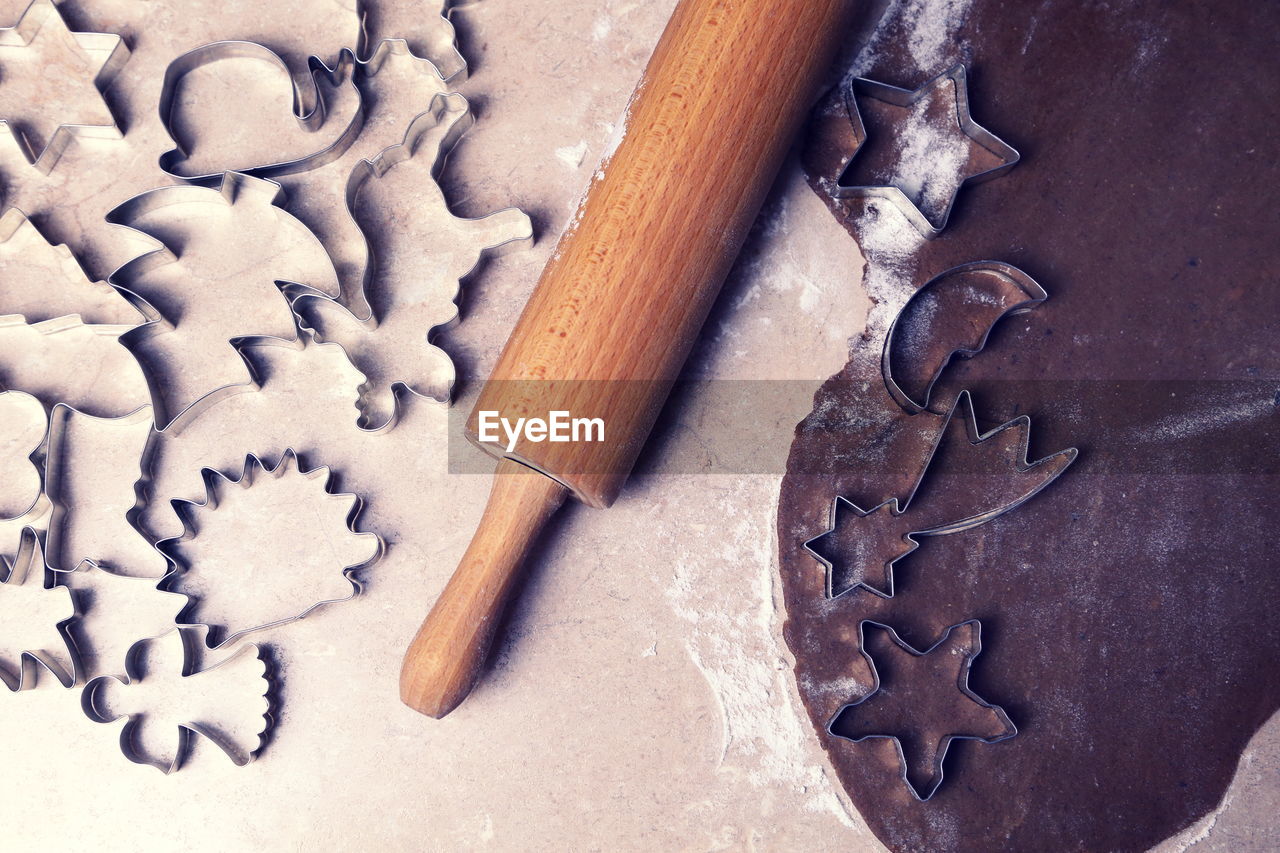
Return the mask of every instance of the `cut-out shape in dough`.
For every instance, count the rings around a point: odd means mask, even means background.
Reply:
[[[161,588],[190,595],[194,602],[183,614],[183,622],[210,625],[210,640],[222,647],[249,632],[279,625],[307,616],[321,606],[351,599],[361,589],[354,572],[379,558],[383,542],[376,534],[358,532],[354,527],[362,502],[354,494],[335,494],[329,490],[330,470],[326,467],[304,470],[290,449],[273,469],[252,456],[247,457],[242,475],[236,479],[205,469],[207,495],[203,502],[176,500],[172,503],[184,526],[184,535],[159,542],[155,547],[171,561],[175,570],[161,582]]]
[[[243,766],[255,757],[272,722],[268,669],[259,647],[248,643],[209,665],[196,629],[177,628],[158,637],[137,642],[127,654],[127,677],[102,676],[89,681],[82,694],[82,708],[94,722],[113,723],[125,717],[120,733],[121,750],[130,761],[155,767],[167,774],[178,769],[187,755],[192,735],[202,735],[222,749],[235,764]]]
[[[12,561],[0,560],[0,679],[12,692],[26,689],[36,682],[39,667],[49,672],[65,687],[71,687],[78,679],[75,648],[67,632],[67,625],[76,614],[70,591],[50,583],[53,574],[46,564],[43,548],[38,535],[29,528],[23,531],[17,557]]]
[[[932,388],[953,356],[968,358],[982,350],[993,328],[1003,317],[1030,310],[1047,298],[1047,293],[1034,279],[1010,264],[993,261],[978,261],[955,267],[936,276],[915,292],[899,313],[888,331],[882,354],[882,373],[890,396],[910,414],[918,413],[928,406]]]
[[[188,186],[161,187],[134,197],[112,211],[108,219],[151,238],[160,247],[121,266],[109,279],[132,296],[151,321],[126,334],[121,340],[143,364],[157,406],[156,423],[160,429],[173,424],[197,404],[254,387],[255,377],[237,347],[260,338],[296,340],[296,330],[285,291],[338,294],[336,275],[323,246],[306,227],[279,206],[282,191],[276,182],[227,173],[219,190]]]
[[[33,0],[14,27],[0,29],[0,74],[5,82],[0,88],[0,138],[8,135],[37,170],[48,175],[73,138],[121,139],[123,135],[101,94],[130,56],[122,39],[115,34],[70,32],[53,0]]]
[[[858,743],[870,739],[890,739],[897,750],[903,780],[914,798],[926,802],[943,781],[943,763],[952,740],[974,740],[989,744],[1013,738],[1018,731],[1001,707],[986,702],[968,687],[970,665],[981,652],[980,622],[974,619],[947,628],[939,642],[924,651],[918,651],[900,639],[893,627],[865,620],[859,624],[860,646],[875,678],[872,690],[839,710],[827,726],[832,735]]]

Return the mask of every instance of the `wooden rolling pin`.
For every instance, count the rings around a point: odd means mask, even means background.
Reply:
[[[467,552],[407,651],[401,674],[401,698],[411,708],[438,719],[453,710],[476,684],[525,555],[542,527],[570,493],[593,507],[609,507],[627,477],[735,259],[845,33],[848,0],[680,0],[629,103],[624,136],[593,181],[574,220],[561,239],[466,425],[468,438],[500,458],[490,499]],[[563,413],[560,434],[573,436],[568,424],[582,419],[577,441],[550,441],[546,430],[517,432],[514,444],[494,420],[541,419],[555,429],[553,412]]]

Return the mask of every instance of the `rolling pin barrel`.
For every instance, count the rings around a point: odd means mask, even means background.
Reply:
[[[593,179],[573,221],[561,239],[466,423],[469,439],[504,460],[500,472],[519,462],[559,484],[519,490],[496,487],[471,549],[410,647],[401,676],[401,699],[422,712],[441,717],[465,697],[481,671],[495,624],[514,584],[523,552],[536,532],[491,518],[496,506],[544,521],[569,492],[592,507],[609,507],[623,485],[745,239],[845,31],[849,0],[680,0],[627,107],[623,138]],[[574,420],[592,440],[554,441],[526,432],[511,439],[496,424],[557,417]],[[460,617],[459,598],[484,604]],[[465,629],[470,618],[482,620],[487,631]],[[506,547],[489,541],[491,537],[505,537]],[[600,436],[586,425],[601,423]],[[526,503],[512,503],[517,490]]]

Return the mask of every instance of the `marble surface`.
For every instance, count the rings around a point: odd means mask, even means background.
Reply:
[[[0,695],[0,759],[9,782],[0,810],[12,849],[306,849],[689,850],[882,849],[845,798],[801,710],[781,629],[774,523],[781,468],[745,475],[691,473],[684,462],[718,427],[709,400],[679,398],[664,421],[668,435],[645,460],[645,471],[607,513],[574,506],[558,516],[537,554],[488,676],[467,702],[442,722],[425,719],[398,703],[397,681],[401,652],[463,552],[489,489],[487,476],[449,473],[449,447],[458,427],[441,404],[410,397],[395,429],[375,436],[357,430],[349,371],[331,351],[255,350],[263,389],[218,403],[162,447],[144,523],[154,537],[181,532],[165,498],[201,496],[200,465],[235,473],[249,452],[274,462],[291,445],[366,501],[361,525],[386,541],[385,556],[364,572],[365,594],[247,639],[266,645],[280,683],[276,726],[257,761],[238,768],[209,742],[198,741],[186,766],[170,777],[121,757],[115,728],[89,722],[76,696],[44,678],[36,690]],[[461,324],[437,340],[458,365],[454,406],[467,410],[614,131],[628,96],[673,5],[672,0],[540,0],[518,3],[484,0],[453,12],[471,75],[461,86],[478,118],[451,158],[440,183],[456,214],[478,217],[512,205],[531,215],[538,240],[532,249],[494,259],[463,284]],[[291,60],[353,44],[359,21],[343,3],[281,4],[265,19],[247,5],[68,1],[62,4],[74,26],[123,33],[135,53],[112,102],[129,132],[111,153],[70,150],[46,183],[8,177],[20,164],[4,160],[6,205],[17,195],[54,242],[67,242],[98,279],[138,250],[100,221],[106,210],[138,191],[168,183],[155,160],[170,145],[155,116],[160,73],[177,51],[220,36],[270,39]],[[794,157],[787,164],[689,368],[694,378],[790,380],[797,392],[775,408],[757,439],[782,456],[820,381],[841,368],[866,316],[862,254],[807,185]],[[1258,735],[1220,812],[1165,849],[1267,849],[1278,796],[1275,773],[1280,732],[1274,723]],[[399,227],[431,165],[416,163],[392,174],[405,210],[383,211],[389,227]],[[416,20],[391,4],[372,19],[388,28]],[[430,274],[431,257],[403,258],[405,278]],[[22,3],[5,0],[0,18],[16,20]]]

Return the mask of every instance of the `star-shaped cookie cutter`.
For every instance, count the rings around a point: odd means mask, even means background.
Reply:
[[[827,725],[828,735],[855,743],[871,739],[888,739],[892,741],[899,759],[902,780],[913,798],[920,802],[928,801],[940,787],[944,777],[943,765],[951,744],[954,740],[970,740],[991,744],[1011,739],[1019,732],[1002,707],[988,702],[971,690],[968,683],[972,663],[981,652],[981,622],[975,618],[948,627],[937,642],[923,651],[919,651],[901,639],[891,626],[871,620],[864,620],[859,623],[859,649],[872,673],[873,688],[855,701],[842,705],[831,718]],[[880,675],[874,660],[866,650],[866,630],[868,626],[881,630],[895,647],[916,658],[923,658],[939,650],[961,655],[963,659],[959,664],[956,687],[961,694],[982,708],[991,712],[993,720],[1001,726],[1001,731],[992,735],[973,733],[950,732],[942,735],[937,745],[927,786],[921,792],[909,779],[910,768],[899,734],[886,733],[865,734],[855,737],[835,731],[837,724],[843,715],[880,694],[882,686]],[[962,630],[972,632],[968,648],[945,648],[953,644],[953,635]]]
[[[942,73],[915,90],[908,90],[864,78],[851,78],[844,90],[846,109],[858,144],[842,165],[832,193],[839,198],[869,198],[882,199],[895,205],[925,238],[932,239],[939,236],[948,223],[959,190],[967,185],[989,180],[1012,168],[1020,159],[1019,152],[973,120],[970,113],[965,66],[960,64]],[[900,107],[908,108],[933,95],[937,89],[949,83],[954,86],[956,128],[977,145],[1001,161],[996,166],[962,178],[950,196],[940,215],[931,219],[907,194],[900,185],[872,186],[847,184],[845,180],[856,157],[867,141],[869,135],[856,101],[859,95]]]
[[[0,29],[0,47],[28,47],[47,24],[53,23],[63,29],[87,58],[99,64],[92,83],[101,96],[131,55],[122,37],[115,34],[70,31],[52,0],[33,0],[14,26]],[[98,125],[71,123],[58,125],[40,152],[35,152],[25,134],[8,119],[0,118],[0,136],[8,135],[15,141],[27,160],[43,174],[49,174],[73,138],[122,139],[124,135],[114,117],[110,124]],[[106,105],[107,112],[111,114],[110,106]]]

